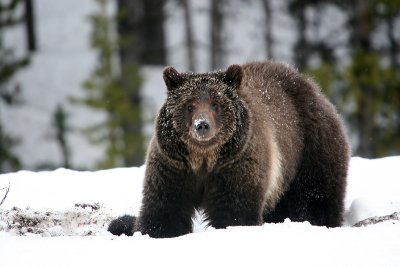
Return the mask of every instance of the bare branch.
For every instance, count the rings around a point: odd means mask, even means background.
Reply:
[[[6,189],[6,192],[3,198],[0,203],[0,207],[2,205],[6,198],[9,192],[10,188],[10,181],[9,184],[7,188],[7,190],[5,187],[1,189],[0,190]]]

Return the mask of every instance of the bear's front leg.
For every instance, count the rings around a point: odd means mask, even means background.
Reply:
[[[175,171],[162,161],[150,161],[147,166],[144,185],[141,211],[135,226],[135,230],[139,231],[143,234],[147,234],[151,237],[160,238],[174,237],[190,233],[192,232],[192,218],[194,211],[190,195],[185,188],[185,184],[187,180],[182,174],[182,172]]]
[[[264,204],[264,191],[261,185],[254,180],[254,177],[250,177],[246,174],[241,175],[241,171],[235,171],[233,167],[229,170],[223,170],[223,175],[219,175],[213,178],[210,184],[210,189],[205,197],[204,202],[205,213],[210,225],[216,228],[225,228],[229,226],[245,226],[260,225],[263,223],[262,216]]]

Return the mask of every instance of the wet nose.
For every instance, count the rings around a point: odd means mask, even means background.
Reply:
[[[197,133],[201,136],[203,136],[207,134],[210,129],[210,125],[208,121],[204,119],[200,119],[195,121],[195,129]]]

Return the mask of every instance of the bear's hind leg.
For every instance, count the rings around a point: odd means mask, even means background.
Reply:
[[[311,184],[311,183],[306,186],[302,183],[302,188],[295,194],[297,195],[295,203],[291,207],[289,213],[289,218],[293,221],[307,221],[314,225],[332,227],[338,227],[342,224],[344,208],[343,200],[343,194],[340,190],[332,189],[334,188],[329,189],[321,185]],[[305,179],[313,179],[315,178],[308,177]]]
[[[314,225],[333,227],[341,226],[343,219],[348,159],[348,151],[339,145],[334,145],[327,148],[322,144],[320,148],[309,144],[305,149],[299,170],[285,197],[291,201],[288,203],[289,213],[289,218],[294,221],[308,221]]]
[[[338,120],[324,118],[324,122],[331,122],[323,127],[316,125],[311,125],[307,128],[311,132],[306,135],[304,149],[301,162],[296,176],[287,195],[291,200],[289,213],[291,218],[296,221],[308,221],[314,225],[333,227],[341,226],[343,219],[347,172],[349,157],[349,150],[346,138]]]

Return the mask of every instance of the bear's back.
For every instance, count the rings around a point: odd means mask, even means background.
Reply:
[[[296,70],[296,69],[286,64],[269,61],[263,62],[255,62],[242,65],[244,73],[243,84],[246,93],[253,95],[253,97],[259,97],[264,98],[264,101],[275,101],[272,99],[282,96],[290,97],[294,101],[300,94],[306,94],[313,98],[320,93],[319,87],[304,75]]]

